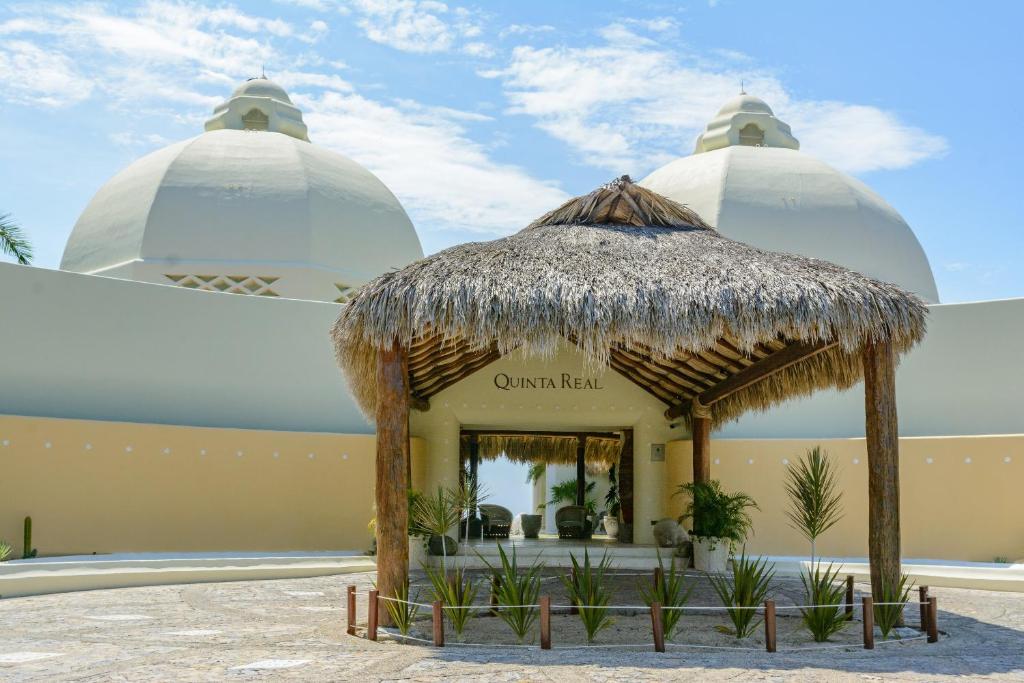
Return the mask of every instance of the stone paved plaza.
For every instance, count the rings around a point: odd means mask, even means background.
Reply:
[[[370,574],[305,579],[168,586],[96,591],[0,600],[0,681],[204,681],[209,680],[418,681],[451,680],[467,681],[700,680],[936,680],[949,679],[1024,680],[1024,594],[933,588],[940,605],[940,627],[945,633],[938,644],[913,643],[884,645],[870,652],[857,648],[767,654],[763,652],[677,649],[659,655],[649,650],[571,649],[544,652],[534,649],[448,647],[444,649],[368,641],[344,635],[344,586],[354,582],[364,592],[373,580]],[[795,585],[788,579],[783,593],[792,595]]]

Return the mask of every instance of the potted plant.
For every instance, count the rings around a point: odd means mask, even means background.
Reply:
[[[759,508],[750,496],[739,492],[731,495],[723,491],[719,482],[715,480],[704,482],[692,482],[679,486],[676,494],[688,495],[690,500],[685,512],[679,519],[681,524],[686,519],[693,520],[693,528],[690,533],[693,546],[695,568],[701,571],[721,573],[725,571],[733,543],[742,543],[750,532],[752,522],[748,512],[749,508]]]
[[[605,498],[605,502],[608,507],[606,516],[603,521],[606,534],[611,538],[617,538],[619,533],[619,516],[621,509],[621,503],[618,490],[617,481],[616,468],[613,464],[609,469],[608,473],[609,481],[609,488]]]

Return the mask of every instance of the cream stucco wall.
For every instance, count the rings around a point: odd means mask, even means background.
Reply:
[[[0,536],[21,552],[23,517],[33,516],[34,544],[42,555],[118,552],[221,551],[366,550],[372,537],[367,525],[373,514],[375,436],[208,428],[8,416],[0,416],[0,469],[3,473],[3,494],[0,498]],[[413,439],[413,463],[423,461],[423,442]]]
[[[960,560],[990,562],[999,556],[1015,561],[1024,558],[1024,499],[1019,495],[1024,481],[1024,434],[984,437],[900,438],[902,553],[907,558]],[[747,542],[748,551],[757,553],[807,555],[809,546],[800,534],[789,526],[785,514],[788,504],[784,488],[788,459],[791,464],[815,444],[826,449],[839,470],[845,517],[818,541],[818,552],[826,556],[863,557],[867,555],[867,460],[864,439],[771,440],[717,439],[712,441],[712,477],[720,480],[727,492],[744,491],[753,497],[762,509],[753,512],[754,534]],[[667,513],[680,515],[685,499],[672,495],[678,483],[692,479],[691,441],[675,441],[669,444],[663,499]]]
[[[680,428],[672,429],[663,417],[664,405],[613,371],[594,371],[585,367],[582,356],[564,345],[553,359],[545,360],[516,352],[502,358],[432,398],[430,411],[412,413],[411,433],[423,439],[430,454],[424,483],[426,487],[456,484],[458,474],[458,439],[461,428],[492,428],[553,431],[606,430],[629,428],[634,429],[634,510],[635,542],[651,543],[650,521],[659,519],[662,513],[662,490],[666,474],[665,462],[651,462],[651,445],[682,437],[686,433]],[[534,378],[538,388],[500,389],[494,380],[499,374],[515,378]],[[576,377],[597,381],[598,389],[574,388]],[[553,388],[540,388],[539,377],[550,378]],[[563,389],[562,374],[570,378]]]

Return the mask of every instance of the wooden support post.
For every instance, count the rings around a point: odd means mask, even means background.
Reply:
[[[937,612],[937,597],[928,597],[928,618],[927,643],[934,643],[938,641]]]
[[[620,505],[620,512],[623,523],[620,527],[620,531],[617,539],[618,543],[632,543],[634,526],[634,483],[633,478],[634,466],[634,452],[633,429],[626,429],[623,433],[623,446],[618,465],[617,471]]]
[[[693,456],[693,479],[695,483],[709,481],[711,477],[710,470],[710,443],[711,421],[709,416],[699,416],[695,414],[691,419],[692,446]]]
[[[379,609],[378,590],[374,589],[369,591],[368,604],[368,621],[367,638],[372,641],[377,641],[377,636],[379,613]]]
[[[377,588],[385,597],[394,598],[408,582],[408,511],[407,492],[409,485],[406,478],[409,455],[409,389],[407,351],[396,341],[391,347],[378,350],[376,372],[377,396],[376,417],[377,440],[376,471]],[[389,614],[385,613],[383,624],[391,625]]]
[[[864,649],[874,649],[874,625],[873,602],[871,596],[863,596],[862,601],[863,644]]]
[[[657,652],[665,652],[665,646],[661,604],[656,601],[651,603],[651,611],[652,627],[655,650]]]
[[[346,631],[348,635],[355,635],[356,615],[356,585],[348,585],[346,593],[346,597],[347,627]]]
[[[539,601],[540,609],[540,643],[541,649],[551,650],[551,600],[550,596],[542,596]]]
[[[443,615],[443,604],[440,600],[432,602],[432,612],[433,642],[436,647],[444,647],[445,643]]]
[[[848,618],[852,618],[854,606],[854,575],[847,575],[846,581],[845,612]]]
[[[490,601],[491,609],[489,613],[492,616],[498,616],[498,610],[497,608],[499,603],[498,596],[500,589],[502,580],[500,574],[494,573],[491,577],[491,586]]]
[[[577,435],[577,442],[576,467],[576,483],[577,481],[576,505],[580,506],[584,506],[586,501],[586,470],[585,465],[586,435]]]
[[[654,590],[658,591],[662,585],[664,581],[664,576],[662,567],[660,566],[654,569],[653,584]]]
[[[896,357],[890,342],[867,342],[863,351],[866,433],[869,485],[869,552],[872,593],[875,600],[882,601],[882,585],[897,586],[901,573],[898,429],[895,384]]]
[[[929,621],[929,590],[928,586],[919,586],[920,631],[927,632]]]
[[[776,615],[776,608],[774,600],[769,599],[765,601],[765,613],[764,617],[765,633],[765,644],[767,652],[776,652],[777,646]]]

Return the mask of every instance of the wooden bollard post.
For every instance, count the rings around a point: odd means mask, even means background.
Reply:
[[[653,581],[653,585],[655,592],[659,591],[663,583],[663,570],[660,566],[654,569]]]
[[[662,617],[662,611],[661,604],[655,601],[651,603],[651,611],[652,627],[655,650],[657,652],[665,652],[665,644]]]
[[[765,643],[767,652],[776,652],[777,644],[776,617],[776,608],[774,600],[769,599],[765,601],[764,605],[765,609],[764,621],[765,629]]]
[[[369,591],[368,606],[368,623],[367,638],[372,641],[377,641],[378,617],[378,592],[375,588]]]
[[[347,627],[346,631],[348,635],[355,635],[356,615],[356,586],[349,585],[346,592],[347,606],[346,604],[347,620]]]
[[[445,641],[444,633],[443,610],[443,603],[439,600],[433,602],[432,607],[433,640],[436,647],[444,647]]]
[[[540,643],[541,649],[547,650],[551,649],[551,600],[550,596],[542,596],[539,601],[540,609]]]
[[[929,590],[928,586],[919,586],[920,631],[927,632],[929,625]]]
[[[498,596],[501,586],[501,576],[496,573],[491,576],[491,586],[490,601],[491,609],[489,613],[492,616],[498,616],[498,610],[497,608],[499,603]]]
[[[937,614],[937,597],[928,597],[928,630],[927,643],[934,643],[938,641]]]
[[[846,614],[848,618],[852,618],[854,606],[854,576],[849,574],[846,578],[846,586],[845,609]]]
[[[864,649],[874,649],[874,627],[873,600],[869,595],[862,598],[862,613]]]

